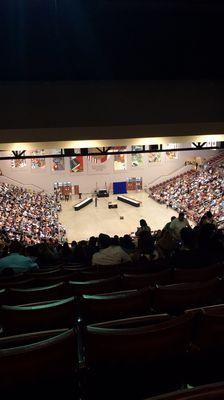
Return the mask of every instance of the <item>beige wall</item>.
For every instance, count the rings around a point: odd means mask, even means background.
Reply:
[[[88,161],[86,157],[84,159],[84,172],[76,173],[71,173],[69,170],[69,158],[65,157],[65,171],[52,172],[52,158],[46,158],[46,166],[44,170],[31,170],[31,160],[27,159],[27,165],[23,169],[11,168],[11,160],[1,161],[0,159],[0,166],[3,176],[0,177],[0,181],[7,181],[10,183],[19,184],[23,184],[27,187],[39,188],[49,192],[53,191],[54,182],[70,182],[74,185],[79,185],[81,193],[91,193],[97,188],[95,186],[104,188],[106,182],[108,189],[112,184],[113,182],[126,180],[127,178],[139,176],[143,178],[143,186],[147,186],[152,182],[154,183],[158,178],[165,179],[176,173],[189,169],[189,167],[184,168],[184,162],[194,158],[198,155],[204,158],[210,157],[216,154],[216,150],[179,152],[178,159],[170,160],[166,157],[165,153],[161,153],[161,163],[148,163],[148,155],[143,153],[144,163],[144,167],[132,167],[131,162],[131,155],[127,155],[127,171],[114,171],[113,162],[110,163],[111,167],[107,174],[101,173],[89,174],[88,169]],[[11,179],[6,180],[5,176]]]

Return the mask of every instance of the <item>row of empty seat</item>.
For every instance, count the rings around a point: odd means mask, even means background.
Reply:
[[[222,377],[222,363],[224,351],[224,305],[186,311],[184,315],[177,317],[171,317],[165,314],[117,320],[82,327],[75,323],[73,329],[58,329],[52,324],[51,331],[42,329],[46,326],[39,321],[42,331],[0,338],[0,371],[1,375],[0,388],[2,393],[24,390],[31,390],[31,386],[42,392],[46,384],[49,390],[73,393],[78,381],[87,398],[114,398],[123,399],[125,394],[132,399],[141,399],[148,394],[152,395],[160,392],[179,387],[184,384],[191,384],[202,383],[207,373],[210,378]],[[63,312],[65,326],[69,327],[70,323]],[[63,314],[55,313],[59,321]],[[51,312],[47,314],[51,323]],[[81,333],[81,345],[78,339]]]
[[[82,267],[61,267],[47,269],[47,270],[16,275],[11,277],[0,277],[0,288],[12,287],[25,285],[28,286],[37,283],[38,285],[42,282],[52,284],[63,281],[87,281],[111,278],[119,276],[126,279],[132,277],[139,281],[150,283],[150,285],[159,284],[166,284],[190,282],[205,281],[224,274],[224,264],[220,262],[205,268],[192,269],[170,268],[159,268],[152,271],[146,267],[142,268],[127,265],[108,267],[103,267],[99,270],[94,268]]]
[[[175,315],[183,312],[186,308],[221,303],[224,301],[224,278],[217,278],[204,282],[188,283],[184,283],[169,285],[157,285],[151,288],[147,282],[140,287],[116,291],[119,286],[119,277],[93,281],[76,282],[72,281],[63,284],[63,282],[48,286],[31,288],[18,288],[4,289],[0,291],[1,310],[4,310],[7,305],[9,311],[19,307],[26,303],[32,303],[60,300],[72,297],[82,312],[86,320],[90,320],[92,315],[92,320],[104,320],[110,318],[116,318],[124,315],[141,315],[146,313],[159,312],[168,312]]]
[[[57,268],[31,274],[5,278],[1,280],[0,299],[1,304],[0,313],[0,372],[2,377],[0,388],[3,394],[14,393],[31,394],[34,389],[41,395],[48,390],[51,396],[63,395],[76,399],[122,399],[126,398],[138,400],[190,385],[197,385],[224,379],[222,372],[222,361],[224,353],[224,294],[223,265],[219,264],[203,269],[190,271],[168,269],[155,273],[137,274],[119,270],[98,272],[79,266],[68,268]]]

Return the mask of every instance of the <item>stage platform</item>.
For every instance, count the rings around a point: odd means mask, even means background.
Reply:
[[[140,207],[141,203],[140,201],[136,200],[125,195],[118,195],[117,198],[117,200],[119,200],[123,202],[133,206],[136,207]]]
[[[124,203],[120,201],[117,209],[108,209],[108,198],[99,198],[98,203],[96,208],[93,201],[88,207],[81,208],[79,212],[74,212],[73,204],[80,202],[77,195],[67,202],[63,201],[62,204],[62,210],[59,214],[59,221],[65,226],[67,233],[67,237],[70,243],[73,239],[77,241],[87,239],[91,236],[96,236],[101,233],[105,233],[113,236],[116,234],[122,236],[127,233],[129,234],[136,231],[141,218],[145,219],[152,230],[162,229],[166,223],[170,221],[171,216],[177,216],[176,212],[170,208],[159,204],[150,198],[146,192],[134,192],[130,191],[127,195],[128,196],[142,202],[141,207],[129,207]],[[117,195],[110,194],[110,201],[117,203]],[[124,220],[120,219],[120,215],[124,217]],[[85,195],[90,198],[90,193]]]
[[[78,211],[84,207],[85,207],[92,202],[93,202],[93,198],[91,197],[89,197],[85,199],[78,203],[73,206],[74,210],[77,211]]]

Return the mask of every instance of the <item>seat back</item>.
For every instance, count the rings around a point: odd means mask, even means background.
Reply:
[[[5,340],[4,346],[1,347],[1,338],[0,341],[0,376],[1,374],[0,386],[1,394],[8,395],[12,393],[18,396],[26,393],[35,394],[39,393],[46,394],[49,388],[51,393],[61,391],[66,392],[68,389],[73,390],[75,383],[75,368],[77,361],[77,353],[75,337],[73,330],[67,330],[62,332],[54,331],[45,333],[26,335],[25,340],[21,341],[19,336]]]
[[[180,390],[170,393],[163,394],[158,396],[154,396],[144,400],[222,400],[224,397],[224,382],[220,382],[218,383],[217,383],[206,385],[199,386],[195,388],[189,389]]]
[[[117,275],[109,278],[86,281],[69,281],[69,287],[71,295],[77,296],[75,295],[92,294],[103,293],[112,291],[116,291],[120,289],[121,285],[121,280],[119,275]]]
[[[153,273],[149,271],[159,271],[164,269],[167,267],[164,263],[164,262],[160,260],[150,261],[152,262],[149,261],[145,258],[139,260],[132,264],[124,264],[120,266],[120,271],[125,274],[136,274]]]
[[[22,346],[26,346],[30,344],[35,344],[33,343],[39,342],[68,331],[68,329],[56,329],[54,330],[40,331],[29,333],[24,333],[16,335],[8,336],[4,336],[0,337],[0,350],[9,348],[13,348]]]
[[[175,283],[192,282],[197,282],[206,281],[214,278],[223,274],[224,269],[223,265],[219,264],[206,268],[190,269],[175,269],[173,278]]]
[[[219,290],[221,283],[219,279],[215,279],[207,282],[199,283],[187,283],[177,284],[165,286],[159,286],[155,288],[154,294],[153,305],[154,309],[158,312],[163,312],[178,313],[183,311],[188,308],[193,307],[202,306],[214,303],[219,299]]]
[[[211,351],[217,354],[224,355],[224,306],[222,305],[221,307],[217,306],[212,308],[203,308],[198,322],[197,327],[195,334],[194,342],[201,351],[202,352],[206,352]]]
[[[5,275],[1,274],[0,277],[0,286],[1,288],[4,284],[5,283],[14,281],[14,282],[23,280],[27,278],[27,273],[22,272],[15,274],[14,274],[12,270],[12,274],[8,275]]]
[[[85,321],[87,322],[106,321],[119,318],[124,318],[124,317],[148,314],[150,311],[150,299],[151,293],[149,289],[139,291],[133,290],[102,294],[94,295],[83,295],[81,301],[81,311]]]
[[[57,267],[53,268],[44,268],[40,270],[38,270],[34,272],[29,273],[29,276],[36,279],[44,277],[49,277],[60,274],[61,273],[61,269],[60,267]]]
[[[8,290],[7,297],[7,302],[4,304],[16,304],[33,303],[58,299],[63,298],[65,295],[65,283],[62,282],[57,284],[41,287],[35,287],[26,289],[14,288]]]
[[[25,275],[19,279],[11,279],[1,280],[0,283],[0,288],[4,288],[19,287],[23,288],[32,286],[34,282],[34,280],[30,277],[27,275]]]
[[[80,275],[80,270],[75,270],[69,271],[71,270],[60,269],[59,271],[52,273],[37,273],[31,277],[34,277],[37,284],[37,285],[41,284],[42,285],[52,285],[61,282],[67,282],[70,280],[75,279],[79,279]]]
[[[95,270],[94,268],[89,269],[81,272],[81,280],[87,280],[85,281],[92,280],[105,279],[119,275],[119,273],[116,269],[114,272],[114,270],[110,268],[106,270],[106,267],[102,272],[99,268],[99,270]]]
[[[171,280],[171,271],[169,269],[155,273],[139,274],[124,274],[123,277],[123,282],[122,282],[124,289],[128,290],[131,289],[136,289],[145,287],[149,286],[153,286],[156,284],[169,284]]]
[[[151,363],[169,359],[174,359],[186,353],[186,351],[190,342],[192,326],[192,316],[188,315],[184,315],[170,320],[153,325],[134,328],[115,329],[109,328],[101,324],[88,325],[86,332],[86,358],[89,365],[102,363],[109,364],[117,363],[126,364],[135,364],[135,367],[139,363]]]
[[[73,326],[75,317],[75,301],[74,297],[56,301],[41,302],[21,305],[3,305],[1,308],[1,319],[4,330],[6,334],[16,334],[24,332],[31,332],[50,329],[61,328],[68,328]]]
[[[99,328],[101,326],[105,328],[118,329],[135,328],[153,325],[159,323],[170,320],[172,317],[168,314],[164,313],[162,314],[151,314],[142,316],[123,318],[115,320],[108,321],[100,323],[96,323]]]
[[[6,290],[4,289],[0,289],[0,305],[4,304],[6,295]]]
[[[106,273],[106,274],[110,272],[110,271],[114,273],[112,274],[120,274],[120,271],[122,267],[122,265],[126,265],[128,263],[123,263],[125,264],[106,265],[97,265],[93,267],[96,272],[102,273]]]

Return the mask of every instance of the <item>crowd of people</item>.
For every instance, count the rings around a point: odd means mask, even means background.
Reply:
[[[211,211],[216,220],[220,225],[224,226],[224,166],[222,163],[215,165],[205,163],[196,171],[189,171],[177,177],[171,179],[160,184],[150,188],[150,197],[160,203],[172,208],[178,212],[183,211],[187,214],[188,218],[198,223],[203,215],[206,211]]]
[[[6,243],[0,247],[0,274],[9,275],[19,272],[23,272],[43,268],[50,265],[61,265],[82,264],[93,268],[103,266],[112,266],[123,263],[131,263],[135,265],[145,266],[150,271],[154,272],[161,268],[172,266],[180,268],[198,268],[207,266],[224,260],[224,237],[223,230],[218,228],[210,211],[204,214],[198,224],[192,228],[183,212],[179,213],[178,217],[173,216],[169,222],[160,230],[153,232],[144,219],[140,219],[140,225],[133,236],[127,234],[122,237],[116,235],[112,237],[102,233],[97,237],[92,236],[88,241],[84,240],[78,242],[74,241],[70,244],[67,242],[61,243],[56,239],[51,238],[35,244],[27,244],[17,241],[11,241],[10,244]]]
[[[58,213],[62,209],[58,193],[50,194],[43,192],[37,192],[0,182],[0,273],[13,273],[41,268],[51,265],[69,264],[78,263],[95,266],[106,265],[112,265],[130,262],[139,263],[144,261],[151,269],[157,260],[168,265],[171,261],[173,265],[190,267],[207,265],[212,262],[224,260],[224,164],[220,162],[213,164],[209,162],[204,164],[196,171],[190,171],[151,188],[150,196],[161,204],[171,207],[179,213],[178,217],[174,216],[159,230],[153,233],[150,227],[144,219],[140,219],[140,225],[133,236],[127,234],[122,237],[117,236],[111,237],[103,233],[96,237],[92,236],[89,240],[73,241],[70,246],[66,241],[66,234],[65,230],[58,220]],[[195,221],[192,228],[188,220]]]
[[[65,236],[65,230],[58,220],[58,213],[61,209],[61,204],[56,195],[54,194],[51,195],[44,192],[34,192],[25,188],[7,184],[8,183],[0,183],[0,231],[2,239],[14,240],[18,240],[28,244],[33,244],[38,243],[43,239],[48,239],[52,238],[61,241]]]

